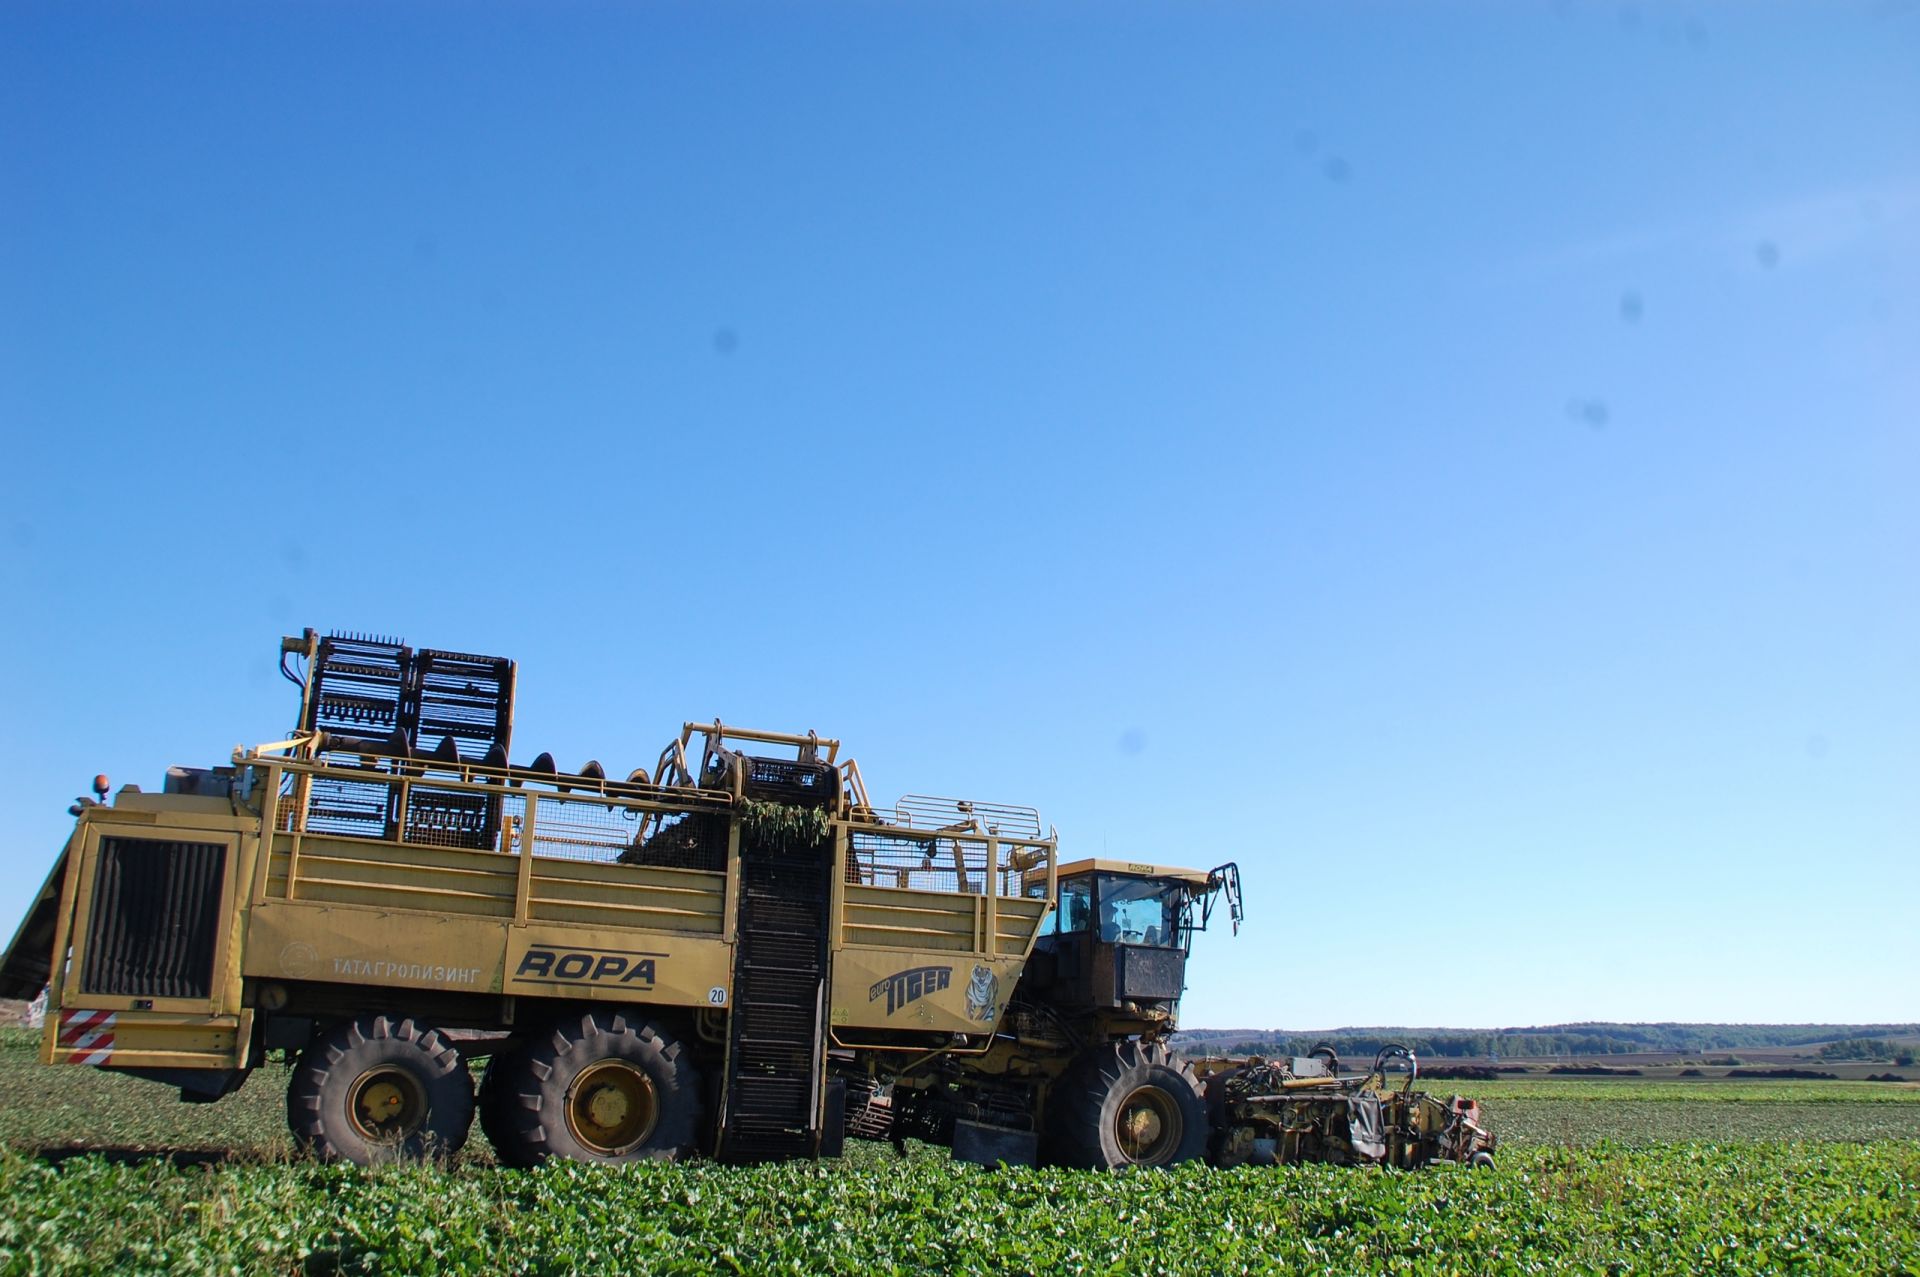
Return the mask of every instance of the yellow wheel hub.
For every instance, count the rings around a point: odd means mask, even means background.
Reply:
[[[1183,1134],[1182,1118],[1174,1097],[1158,1087],[1146,1086],[1132,1092],[1120,1105],[1115,1118],[1115,1137],[1120,1149],[1130,1162],[1138,1164],[1160,1164],[1169,1161],[1177,1151]]]
[[[408,1071],[394,1066],[379,1066],[361,1075],[350,1088],[347,1109],[349,1120],[362,1137],[374,1143],[399,1143],[416,1133],[425,1122],[428,1105],[424,1086]]]
[[[658,1107],[653,1082],[641,1068],[624,1060],[602,1060],[581,1071],[568,1092],[565,1109],[568,1128],[575,1138],[591,1152],[604,1157],[620,1156],[640,1146],[652,1132],[657,1121]]]

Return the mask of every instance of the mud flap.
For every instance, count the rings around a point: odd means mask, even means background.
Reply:
[[[1379,1096],[1361,1094],[1348,1097],[1349,1141],[1356,1155],[1369,1161],[1380,1162],[1386,1156],[1382,1104]]]
[[[837,1158],[843,1156],[846,1133],[846,1078],[829,1078],[824,1084],[823,1109],[820,1132],[819,1158]]]
[[[955,1122],[951,1153],[955,1160],[990,1166],[1003,1163],[1009,1166],[1032,1166],[1036,1164],[1038,1143],[1037,1133],[961,1119]]]

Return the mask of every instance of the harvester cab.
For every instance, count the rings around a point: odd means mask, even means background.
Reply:
[[[1210,872],[1090,858],[1068,864],[1058,870],[1058,903],[1051,922],[1038,938],[1028,976],[1034,991],[1062,1011],[1095,1012],[1171,1027],[1176,1017],[1194,932],[1207,929],[1217,902],[1224,897],[1236,932],[1243,916],[1238,865],[1228,863]],[[1044,893],[1044,881],[1028,884],[1029,893]]]

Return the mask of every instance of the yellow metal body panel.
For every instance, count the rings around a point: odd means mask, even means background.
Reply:
[[[893,949],[905,952],[932,950],[1025,958],[1049,907],[1046,900],[1021,897],[999,897],[849,884],[845,887],[843,943],[851,947]],[[987,942],[988,904],[992,905],[992,943]]]
[[[896,949],[905,952],[920,950],[970,952],[976,948],[983,897],[939,892],[847,884],[844,893],[844,943]]]
[[[331,982],[363,986],[405,987],[475,993],[500,993],[507,925],[497,921],[360,906],[270,900],[252,908],[248,921],[244,974],[253,979]]]
[[[1025,964],[1025,956],[1009,958],[946,950],[933,951],[846,949],[835,954],[830,1001],[833,1029],[877,1029],[986,1035],[994,1030]]]
[[[830,1007],[833,1026],[973,1033],[993,1032],[1051,905],[1044,899],[954,893],[848,884],[844,889],[842,940],[834,955]]]
[[[521,855],[307,833],[297,840],[290,834],[276,834],[264,887],[264,900],[353,905],[414,912],[655,929],[718,936],[724,931],[725,873],[532,857],[523,875]]]
[[[727,1007],[731,1004],[732,946],[719,940],[683,936],[653,937],[630,930],[568,928],[546,925],[514,930],[508,941],[505,992],[531,996],[559,996],[647,1002],[667,1005]]]
[[[696,1006],[726,1006],[730,989],[731,946],[715,937],[652,934],[638,929],[542,923],[519,926],[506,919],[313,902],[268,900],[250,911],[245,974],[256,979],[322,981],[367,986]]]
[[[235,1069],[248,1066],[254,1013],[249,1009],[233,1014],[209,1016],[150,1011],[113,1011],[76,1031],[68,1017],[84,1015],[78,1008],[68,1008],[66,1015],[49,1014],[41,1046],[41,1062],[51,1064],[66,1063],[131,1068]]]

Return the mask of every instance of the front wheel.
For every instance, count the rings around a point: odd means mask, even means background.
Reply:
[[[302,1055],[288,1086],[288,1123],[298,1146],[326,1161],[345,1161],[366,1165],[449,1156],[463,1145],[475,1109],[471,1078],[457,1050],[437,1030],[415,1019],[372,1015],[341,1024],[311,1045]]]
[[[1052,1160],[1067,1166],[1102,1169],[1132,1165],[1169,1166],[1203,1156],[1207,1141],[1207,1118],[1200,1084],[1188,1065],[1175,1061],[1164,1046],[1128,1041],[1097,1048],[1053,1087],[1049,1128]]]
[[[531,1167],[554,1157],[606,1162],[678,1158],[694,1146],[701,1108],[699,1078],[695,1065],[683,1045],[651,1023],[611,1012],[592,1012],[562,1019],[511,1055],[494,1061],[502,1073],[495,1083],[498,1108],[488,1126],[500,1128],[499,1151],[508,1164]]]

